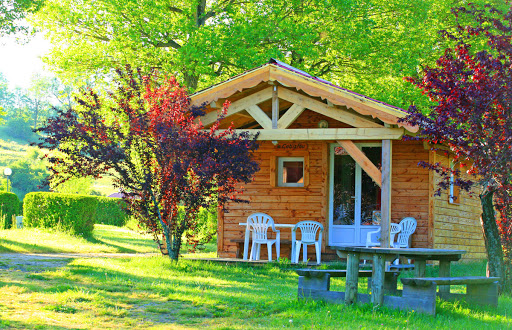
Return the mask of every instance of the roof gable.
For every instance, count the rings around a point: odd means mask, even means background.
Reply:
[[[415,132],[419,129],[406,123],[399,123],[398,120],[406,116],[406,112],[399,108],[351,91],[335,85],[325,80],[311,76],[305,72],[281,62],[273,59],[268,63],[205,89],[190,96],[192,105],[209,104],[218,100],[227,98],[235,94],[254,87],[264,82],[272,82],[276,81],[283,86],[295,88],[298,91],[302,91],[308,95],[314,97],[319,97],[334,105],[344,106],[354,111],[363,116],[370,116],[378,119],[387,124],[403,127],[411,132]]]

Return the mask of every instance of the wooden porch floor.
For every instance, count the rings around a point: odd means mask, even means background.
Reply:
[[[255,261],[245,260],[238,258],[187,258],[187,260],[202,261],[230,264],[248,264],[257,266],[261,266],[269,263],[268,259]],[[340,265],[341,268],[346,268],[346,262],[339,259],[337,260],[330,260],[322,261],[320,265]],[[402,264],[398,265],[391,265],[391,269],[400,271],[405,270],[410,270],[414,269],[414,264]],[[307,263],[307,267],[321,266],[316,264],[317,263],[313,261]],[[298,267],[302,266],[306,266],[303,262],[298,264],[294,264]],[[363,267],[366,266],[361,262],[360,266]],[[366,264],[367,267],[371,264]]]
[[[270,263],[267,259],[254,261],[249,260],[245,260],[238,258],[187,258],[187,260],[204,261],[214,262],[219,263],[240,264],[263,265]],[[340,260],[336,261],[332,260],[328,260],[326,261],[322,261],[320,265],[345,264],[344,262]],[[317,266],[316,262],[312,261],[307,263],[307,266]],[[296,265],[305,265],[304,263],[300,263]],[[271,261],[275,263],[275,261]]]

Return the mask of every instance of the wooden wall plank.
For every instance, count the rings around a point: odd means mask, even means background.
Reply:
[[[434,232],[433,242],[435,248],[461,249],[469,251],[464,257],[465,260],[474,259],[486,259],[485,245],[480,222],[481,208],[477,197],[461,192],[462,197],[459,204],[448,203],[448,191],[442,191],[441,195],[433,197],[433,202]],[[435,160],[446,166],[449,161],[448,156],[443,153],[435,153]],[[439,174],[433,174],[433,186],[437,189],[437,184],[440,180]]]

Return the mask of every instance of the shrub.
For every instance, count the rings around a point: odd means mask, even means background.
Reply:
[[[121,227],[125,225],[128,219],[128,216],[124,210],[125,204],[123,200],[119,198],[105,197],[95,197],[98,201],[98,207],[96,213],[96,223],[103,224],[112,225]]]
[[[98,202],[97,198],[83,195],[73,195],[43,192],[33,192],[26,195],[24,201],[24,225],[31,227],[48,228],[80,235],[87,236],[91,234],[93,230]]]
[[[187,239],[187,243],[189,246],[189,250],[193,252],[197,249],[200,250],[204,249],[206,243],[208,243],[215,237],[217,230],[217,208],[215,205],[208,208],[201,208],[197,214],[195,224],[195,226],[186,231],[185,235]],[[184,207],[180,206],[179,209],[179,215],[183,217],[184,215]]]
[[[49,173],[46,168],[46,162],[39,158],[44,154],[35,148],[30,148],[27,152],[25,157],[9,165],[12,170],[11,182],[13,190],[22,200],[26,194],[30,192],[43,191],[48,191],[48,187],[42,184]]]
[[[0,192],[0,229],[8,229],[12,227],[12,219],[13,215],[19,214],[19,204],[20,202],[16,194],[8,192]]]

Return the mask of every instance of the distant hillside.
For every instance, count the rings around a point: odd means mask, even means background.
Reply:
[[[23,142],[15,139],[11,139],[2,132],[0,127],[0,173],[3,173],[3,168],[8,167],[20,160],[26,159],[28,151],[32,148],[27,142]],[[92,186],[92,190],[102,195],[107,196],[118,191],[113,187],[111,178],[105,177],[94,181]]]
[[[23,159],[25,156],[29,147],[29,144],[21,144],[15,141],[8,141],[0,139],[0,167],[5,167],[10,165],[18,160]]]

